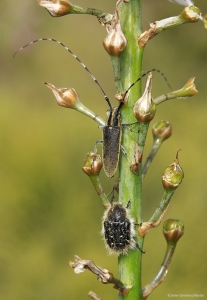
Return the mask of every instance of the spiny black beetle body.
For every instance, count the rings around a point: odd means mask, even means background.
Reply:
[[[122,204],[116,203],[111,203],[111,204],[104,214],[102,224],[102,229],[101,233],[104,239],[105,245],[109,253],[110,254],[114,254],[118,255],[122,254],[127,255],[128,251],[134,249],[138,246],[135,240],[136,232],[134,226],[134,220],[130,215],[128,209],[128,204],[125,209]]]
[[[30,45],[40,41],[51,41],[57,43],[65,48],[83,67],[86,70],[103,93],[105,99],[110,107],[108,120],[106,126],[99,126],[103,128],[103,164],[105,172],[108,177],[113,177],[117,168],[121,146],[121,140],[122,134],[121,127],[120,112],[121,108],[124,103],[125,98],[128,92],[131,88],[133,86],[146,75],[150,72],[155,71],[159,72],[165,79],[167,81],[163,73],[156,69],[152,69],[144,73],[133,83],[129,87],[125,92],[123,98],[122,102],[120,102],[119,107],[113,108],[109,99],[96,78],[95,78],[87,67],[72,51],[61,42],[52,38],[41,38],[36,40],[35,40],[24,46],[19,49],[14,55],[21,50]]]

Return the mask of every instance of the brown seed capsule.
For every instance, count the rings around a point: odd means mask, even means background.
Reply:
[[[169,219],[165,221],[163,225],[163,233],[167,242],[168,243],[173,244],[177,243],[177,241],[181,238],[184,233],[184,226],[183,222],[177,219]]]
[[[103,45],[108,54],[112,56],[118,56],[123,52],[126,47],[127,43],[127,41],[122,31],[120,22],[118,19],[115,24],[111,25],[111,27],[109,30],[108,34],[104,40],[103,43]]]
[[[46,86],[50,89],[51,89],[55,96],[57,101],[58,105],[62,106],[66,108],[71,108],[76,109],[77,106],[81,104],[81,102],[75,89],[71,88],[57,88],[53,85],[49,83],[45,83]]]
[[[88,176],[98,176],[101,170],[103,165],[101,156],[100,155],[96,153],[90,152],[87,154],[87,158],[86,161],[83,166],[82,169]]]
[[[162,182],[164,189],[168,191],[176,189],[181,183],[184,176],[184,173],[182,169],[179,164],[178,157],[178,151],[176,157],[175,161],[171,165],[166,168],[162,177]]]
[[[43,7],[47,9],[51,16],[56,17],[60,17],[71,13],[72,9],[72,6],[69,1],[65,0],[37,0],[38,4]]]
[[[150,72],[147,78],[147,80],[145,90],[142,96],[138,99],[134,105],[133,110],[133,112],[137,120],[141,122],[148,123],[154,118],[156,110],[156,106],[154,102],[153,101],[151,93],[152,87],[152,73]]]

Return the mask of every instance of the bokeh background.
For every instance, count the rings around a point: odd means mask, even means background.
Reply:
[[[88,299],[87,294],[91,289],[105,299],[110,300],[117,298],[117,291],[110,285],[101,285],[89,271],[77,276],[68,266],[68,261],[76,254],[85,259],[92,259],[99,265],[117,274],[117,259],[106,254],[100,234],[103,208],[88,178],[81,170],[87,152],[93,150],[94,142],[101,138],[101,131],[96,123],[75,111],[64,109],[58,106],[52,93],[44,86],[43,81],[50,82],[59,87],[72,87],[77,90],[83,103],[105,118],[107,106],[98,88],[84,70],[73,57],[58,45],[51,42],[43,42],[31,46],[21,52],[13,59],[14,52],[26,43],[41,37],[52,37],[61,41],[74,51],[96,76],[111,99],[115,93],[110,61],[101,43],[107,33],[94,16],[74,15],[58,18],[53,18],[33,0],[21,0],[11,1],[1,0],[0,7],[1,22],[0,89],[0,180],[1,184],[0,225],[0,300],[45,300]],[[161,181],[162,173],[166,166],[173,162],[177,150],[181,148],[180,163],[185,172],[185,178],[173,198],[165,218],[179,218],[185,223],[185,233],[178,244],[169,273],[164,283],[154,291],[150,299],[167,299],[169,294],[201,294],[207,299],[207,268],[206,264],[207,242],[207,195],[206,156],[207,148],[207,33],[201,21],[195,24],[187,24],[162,33],[148,43],[145,51],[143,69],[158,68],[164,72],[174,89],[180,89],[189,78],[195,76],[199,94],[195,97],[184,100],[177,100],[166,102],[159,106],[153,124],[162,119],[168,120],[173,125],[173,136],[165,142],[152,165],[144,183],[143,196],[143,220],[148,220],[158,204],[163,192]],[[161,264],[165,251],[166,244],[160,226],[150,232],[146,238],[144,248],[147,252],[143,257],[143,285],[147,284],[153,277]],[[144,0],[143,5],[143,31],[148,28],[150,22],[179,14],[184,8],[164,0]],[[115,1],[79,0],[75,4],[86,7],[94,7],[113,13]],[[155,97],[169,90],[161,76],[154,74],[153,93]],[[114,181],[107,179],[103,173],[101,176],[106,193],[110,191]],[[207,13],[207,2],[203,0],[194,0],[203,13]],[[150,131],[146,148],[146,154],[152,142]]]

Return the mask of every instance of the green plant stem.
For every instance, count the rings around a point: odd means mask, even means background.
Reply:
[[[143,300],[147,299],[148,297],[157,286],[162,283],[162,282],[165,278],[168,272],[168,271],[172,258],[174,252],[176,247],[176,242],[174,245],[170,244],[167,244],[167,247],[164,259],[162,263],[158,272],[154,278],[149,284],[144,287],[143,292]]]
[[[184,9],[180,15],[178,16],[168,18],[158,21],[153,22],[155,23],[150,24],[150,29],[147,31],[143,32],[139,38],[138,42],[141,47],[144,47],[150,39],[151,39],[161,32],[186,23],[192,23],[196,22],[200,19],[202,19],[199,8],[198,8],[194,6],[190,6],[185,8]]]
[[[100,18],[105,18],[107,21],[107,18],[112,18],[112,15],[109,14],[94,8],[85,8],[75,5],[71,4],[71,9],[72,7],[70,14],[88,14],[93,15]]]
[[[149,168],[155,156],[162,144],[162,140],[160,139],[155,139],[152,146],[151,150],[144,163],[143,168],[142,176],[142,180],[144,179]]]
[[[139,129],[138,142],[138,150],[143,154],[145,143],[146,138],[149,126],[149,123],[140,123]]]
[[[111,56],[111,59],[113,71],[115,84],[117,93],[118,93],[123,91],[122,80],[121,82],[120,66],[120,58],[116,56]]]
[[[122,84],[125,91],[140,75],[141,71],[143,49],[140,49],[137,42],[139,36],[142,30],[141,20],[142,2],[141,0],[131,0],[127,3],[122,3],[119,7],[119,11],[122,29],[128,42],[126,49],[120,57],[120,68]],[[119,201],[125,206],[130,198],[131,200],[130,212],[135,221],[136,224],[141,223],[141,192],[142,190],[141,165],[139,171],[139,176],[134,175],[129,168],[126,158],[121,154],[119,165],[120,167]],[[132,252],[131,250],[127,256],[120,255],[118,259],[119,279],[125,284],[132,287],[128,295],[124,299],[120,292],[119,294],[119,300],[123,299],[128,300],[141,300],[141,259],[142,253],[137,249]],[[135,101],[140,97],[141,91],[139,82],[129,92],[128,102],[121,111],[122,123],[129,124],[136,121],[132,110]],[[137,142],[137,134],[130,132],[126,129],[122,129],[122,143],[129,157],[132,162],[134,154],[132,150],[134,142]],[[138,238],[137,241],[140,247],[142,247],[143,238]]]
[[[78,112],[82,113],[87,116],[89,117],[99,124],[99,125],[103,126],[107,125],[106,124],[105,120],[104,120],[99,116],[96,114],[91,110],[81,103],[80,104],[75,107],[75,108]]]
[[[109,203],[109,201],[102,187],[99,176],[89,176],[90,179],[99,197],[102,202],[103,206],[105,206],[106,207]]]
[[[157,221],[159,219],[163,212],[167,207],[169,203],[171,198],[173,195],[175,191],[176,190],[167,191],[165,190],[162,198],[159,205],[156,209],[154,213],[150,219],[149,222],[153,222],[153,223]]]

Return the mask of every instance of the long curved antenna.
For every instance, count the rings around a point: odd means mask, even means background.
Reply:
[[[42,41],[51,41],[59,44],[67,50],[82,66],[89,74],[95,83],[96,83],[103,94],[105,99],[107,102],[111,110],[112,110],[112,106],[110,100],[106,94],[96,78],[93,75],[87,67],[72,51],[61,42],[52,38],[39,38],[41,39],[34,40],[20,48],[19,50],[14,53],[13,57],[15,57],[17,53],[24,49],[25,48],[37,42]]]
[[[169,88],[172,90],[172,88],[169,83],[167,78],[164,73],[159,70],[159,69],[154,68],[152,69],[147,71],[140,76],[136,81],[131,84],[125,92],[123,98],[122,102],[124,102],[125,99],[127,94],[132,87],[139,81],[144,77],[151,72],[157,72],[162,75]]]
[[[169,88],[172,89],[169,83],[167,78],[164,73],[159,70],[159,69],[154,68],[152,69],[147,71],[140,76],[136,81],[132,83],[124,93],[123,98],[118,107],[115,113],[114,117],[114,121],[116,120],[124,103],[126,97],[130,89],[139,81],[144,77],[151,72],[154,72],[155,71],[161,74],[164,78],[164,79],[166,82]]]

